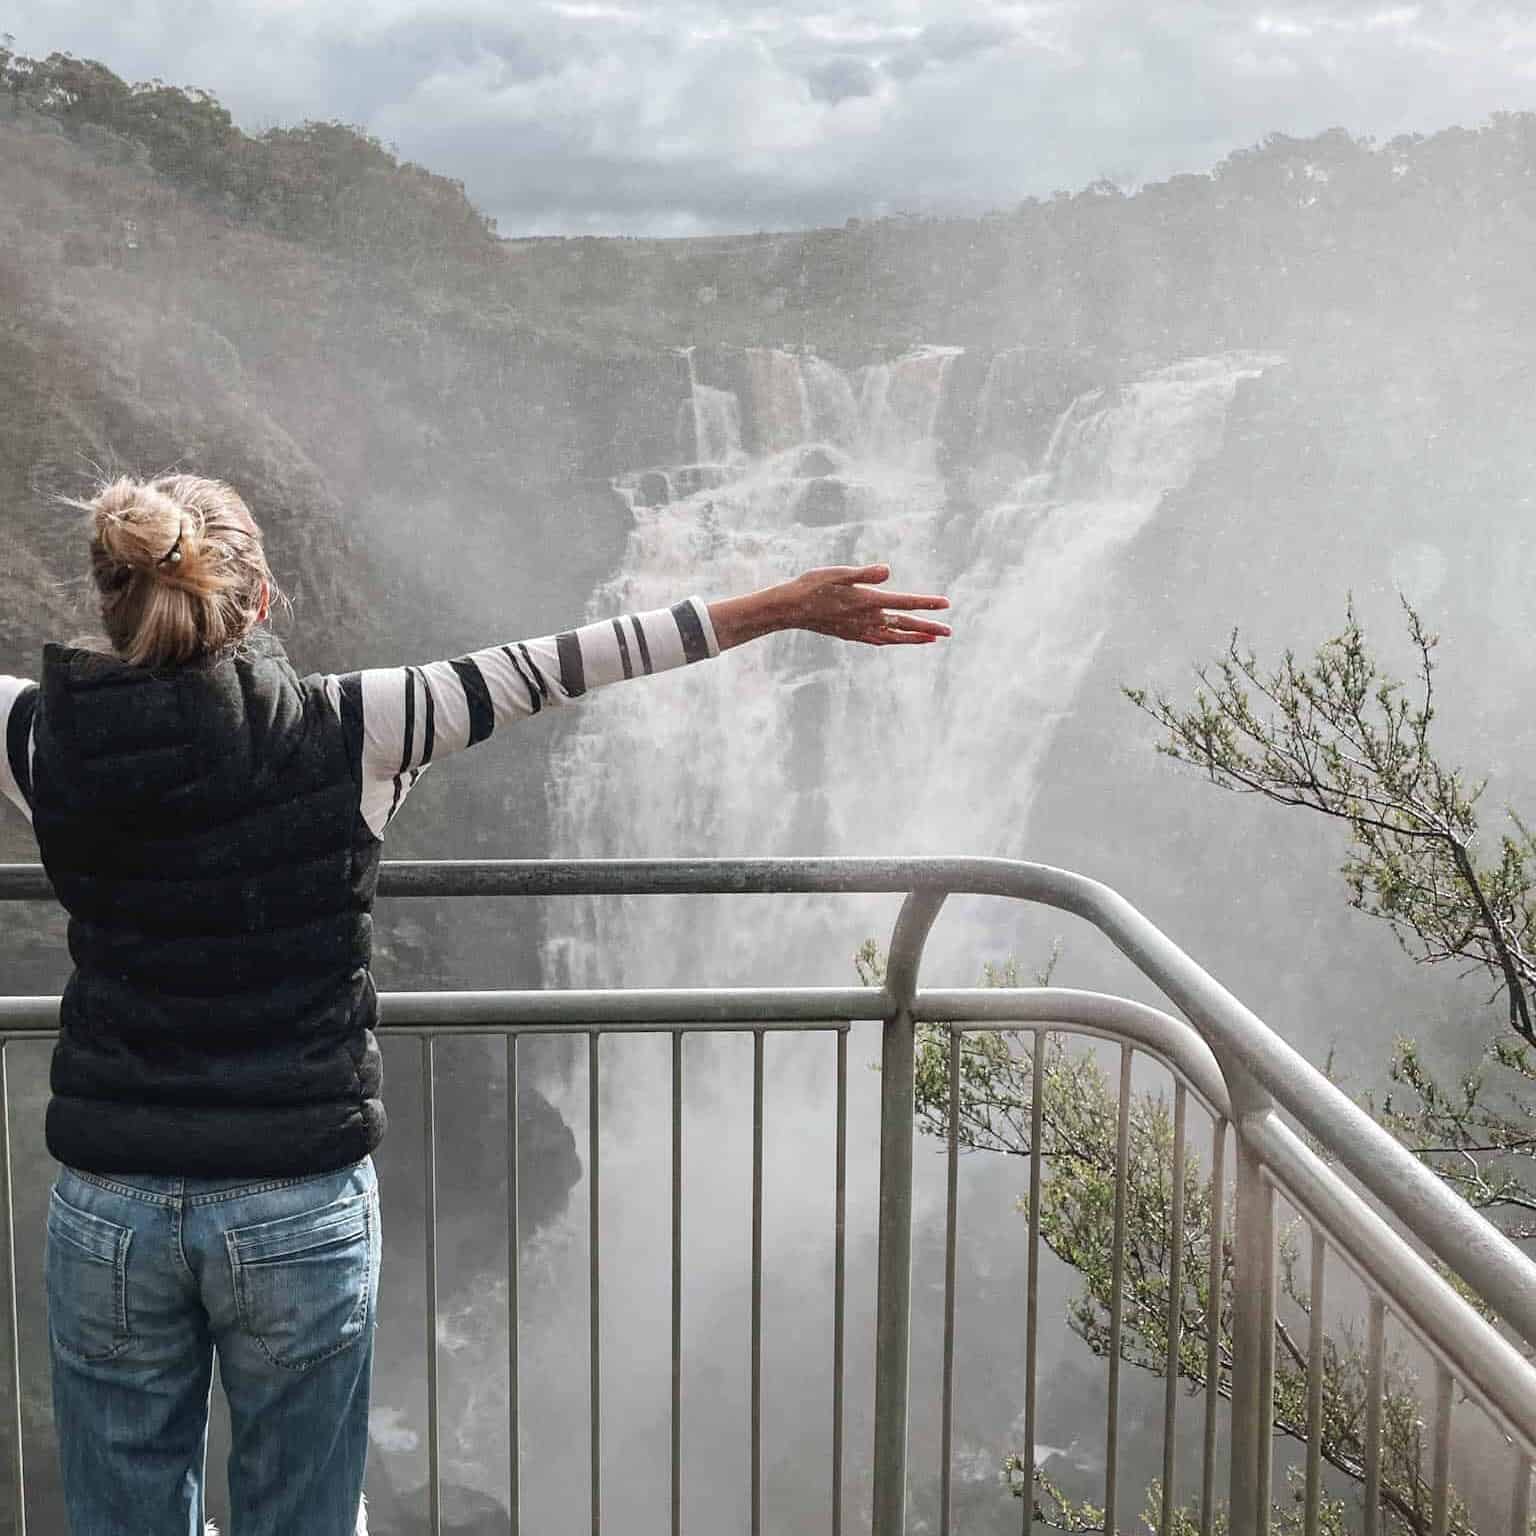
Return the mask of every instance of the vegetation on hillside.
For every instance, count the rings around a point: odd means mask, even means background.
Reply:
[[[367,132],[338,122],[313,122],[246,135],[210,92],[155,81],[130,85],[100,63],[57,52],[34,60],[0,45],[0,87],[18,106],[60,123],[66,131],[125,163],[140,161],[174,186],[192,192],[234,216],[287,237],[412,263],[429,251],[469,262],[483,258],[493,245],[493,222],[472,207],[460,183],[400,161]]]
[[[0,101],[56,124],[104,158],[144,165],[169,184],[244,222],[323,249],[356,255],[440,293],[444,323],[483,324],[494,297],[536,330],[575,341],[584,333],[660,345],[706,342],[805,345],[841,362],[923,341],[1096,350],[1129,360],[1225,346],[1272,345],[1287,334],[1317,335],[1393,314],[1403,326],[1450,325],[1453,338],[1481,315],[1527,313],[1536,305],[1536,268],[1507,256],[1536,236],[1536,113],[1498,113],[1480,128],[1400,136],[1382,145],[1337,129],[1304,140],[1279,134],[1225,157],[1209,174],[1176,176],[1129,193],[1106,180],[979,218],[889,218],[801,232],[684,240],[578,238],[501,241],[459,183],[400,160],[365,131],[331,120],[247,135],[209,92],[152,81],[129,85],[100,63],[57,53],[35,60],[0,47]],[[454,293],[475,302],[455,317]]]

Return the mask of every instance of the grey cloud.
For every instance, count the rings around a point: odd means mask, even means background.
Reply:
[[[504,231],[685,232],[824,225],[883,211],[971,212],[1111,176],[1132,183],[1202,168],[1273,131],[1305,136],[1336,125],[1384,138],[1531,106],[1536,48],[1513,14],[1441,0],[1400,7],[1385,0],[1047,0],[1032,8],[967,0],[868,0],[857,13],[817,0],[789,0],[768,10],[746,0],[664,0],[644,8],[454,0],[370,0],[366,11],[327,0],[233,0],[217,7],[172,0],[13,0],[7,25],[25,52],[63,48],[96,57],[132,79],[155,77],[212,88],[248,128],[318,116],[359,122],[431,168],[458,178]]]
[[[910,80],[928,66],[929,61],[921,51],[907,46],[891,56],[884,64],[885,71],[894,79],[905,82]]]
[[[372,35],[355,34],[321,39],[315,48],[322,78],[333,83],[335,104],[329,115],[365,124],[382,104],[408,97],[421,80],[442,69],[466,69],[480,59],[494,59],[498,79],[505,81],[529,80],[559,67],[563,50],[525,30],[500,23],[487,24],[458,17],[437,16],[396,23]]]
[[[996,21],[974,18],[969,20],[935,22],[925,26],[916,38],[900,47],[887,62],[887,69],[897,79],[910,79],[932,66],[956,63],[1005,44],[1016,36],[1014,29]]]
[[[807,76],[812,97],[816,100],[833,104],[848,98],[870,96],[876,90],[878,78],[875,68],[865,60],[844,55],[832,58],[812,69]]]
[[[939,21],[925,26],[919,36],[916,46],[933,59],[946,62],[957,60],[1004,44],[1016,35],[1013,29],[1000,22],[982,19],[971,19],[962,21]]]

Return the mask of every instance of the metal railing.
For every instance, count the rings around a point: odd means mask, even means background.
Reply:
[[[598,1219],[601,1036],[625,1031],[671,1034],[671,1531],[680,1532],[683,1037],[690,1032],[749,1031],[753,1036],[750,1513],[752,1536],[762,1530],[763,1040],[769,1032],[824,1029],[837,1035],[831,1532],[843,1529],[847,1032],[855,1021],[878,1021],[883,1028],[871,1510],[873,1536],[897,1536],[906,1529],[915,1067],[918,1026],[947,1025],[950,1051],[939,1526],[950,1531],[960,1057],[965,1033],[1006,1028],[1033,1038],[1032,1148],[1040,1147],[1043,1060],[1052,1035],[1080,1035],[1120,1044],[1104,1530],[1120,1529],[1118,1450],[1129,1124],[1133,1064],[1138,1055],[1163,1064],[1175,1086],[1171,1235],[1181,1235],[1190,1096],[1211,1119],[1210,1276],[1200,1498],[1202,1530],[1216,1521],[1217,1383],[1230,1378],[1229,1529],[1264,1534],[1271,1523],[1278,1197],[1306,1223],[1312,1240],[1304,1526],[1316,1531],[1322,1496],[1323,1298],[1331,1255],[1356,1274],[1368,1297],[1363,1530],[1381,1530],[1385,1327],[1389,1312],[1435,1362],[1431,1529],[1447,1531],[1452,1416],[1458,1396],[1480,1407],[1508,1444],[1510,1536],[1528,1536],[1532,1463],[1536,1455],[1536,1372],[1523,1349],[1536,1340],[1536,1265],[1113,890],[1080,875],[1035,864],[988,858],[408,862],[383,865],[381,898],[871,892],[904,893],[881,988],[713,988],[391,993],[382,997],[381,1034],[420,1037],[425,1127],[429,1514],[433,1536],[441,1530],[437,1308],[434,1041],[448,1035],[498,1035],[506,1041],[508,1126],[516,1126],[519,1039],[529,1034],[588,1038],[589,1308],[592,1531],[601,1530],[601,1234]],[[921,990],[917,973],[926,937],[948,894],[1006,897],[1068,911],[1099,929],[1184,1016],[1118,997],[1049,987]],[[57,998],[0,997],[0,1189],[6,1220],[0,1275],[6,1294],[12,1368],[10,1403],[18,1536],[26,1532],[6,1045],[56,1031]],[[1023,1530],[1032,1528],[1042,1156],[1030,1157]],[[519,1531],[518,1137],[508,1134],[508,1221],[510,1505],[513,1532]],[[1161,1531],[1174,1516],[1183,1243],[1170,1250]],[[40,869],[0,865],[0,901],[51,898]],[[1222,1265],[1231,1256],[1232,1358],[1220,1360]],[[1235,1147],[1235,1230],[1223,1233],[1228,1141]],[[1486,1317],[1451,1286],[1434,1260],[1478,1298]]]

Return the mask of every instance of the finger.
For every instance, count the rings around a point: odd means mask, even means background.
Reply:
[[[946,637],[949,632],[946,626],[919,619],[908,619],[885,614],[883,621],[862,625],[853,630],[844,632],[845,638],[880,644],[924,642]]]
[[[885,591],[870,592],[865,595],[877,602],[882,608],[931,609],[942,609],[950,606],[947,596],[931,594],[895,593]]]
[[[908,631],[938,636],[947,636],[952,633],[949,626],[933,621],[902,615],[893,614],[887,616],[885,623],[888,630]]]
[[[890,567],[884,563],[857,567],[843,567],[833,568],[836,573],[832,579],[840,583],[851,584],[861,582],[879,582],[888,579],[890,574]]]
[[[879,645],[904,645],[933,643],[940,637],[935,634],[898,631],[891,629],[874,630],[863,637],[868,643]]]

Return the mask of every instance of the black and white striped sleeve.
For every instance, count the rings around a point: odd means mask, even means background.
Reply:
[[[485,739],[498,727],[576,699],[606,684],[665,671],[718,655],[719,646],[703,599],[690,597],[665,608],[623,615],[552,635],[490,647],[450,660],[414,666],[366,670],[325,679],[326,692],[342,721],[361,767],[363,818],[379,837],[422,772],[432,763]]]
[[[31,816],[33,743],[33,720],[38,693],[37,686],[29,680],[8,676],[0,676],[0,793],[14,804],[30,822]]]

